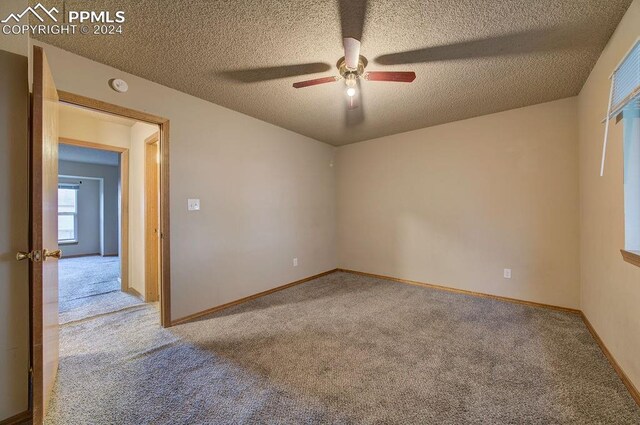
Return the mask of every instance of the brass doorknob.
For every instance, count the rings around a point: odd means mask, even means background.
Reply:
[[[44,257],[45,261],[49,257],[58,259],[62,258],[62,251],[59,249],[51,251],[45,249],[44,252]]]
[[[33,255],[29,252],[25,252],[19,251],[16,255],[16,259],[17,261],[21,261],[26,259],[30,259],[32,256]]]
[[[42,256],[43,252],[39,250],[34,250],[30,252],[25,252],[21,251],[17,252],[16,257],[16,261],[20,261],[28,259],[34,262],[41,262],[42,260]]]

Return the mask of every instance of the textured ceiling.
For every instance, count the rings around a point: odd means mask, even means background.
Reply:
[[[94,3],[104,10],[125,10],[124,36],[38,36],[43,41],[114,67],[328,143],[340,145],[571,96],[578,94],[597,58],[632,0],[370,0],[368,4],[360,0],[228,0],[151,1],[105,0]],[[293,90],[292,82],[337,74],[335,64],[342,55],[342,34],[362,38],[361,54],[369,60],[368,70],[408,70],[418,74],[414,83],[361,82],[361,108],[347,113],[343,82]],[[66,0],[66,10],[87,9],[87,0]],[[62,11],[62,1],[45,1],[47,5],[59,5]]]

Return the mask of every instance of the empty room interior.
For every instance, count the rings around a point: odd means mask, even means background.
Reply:
[[[640,0],[434,0],[399,2],[390,0],[135,2],[120,0],[8,0],[0,2],[0,419],[3,424],[640,424]]]

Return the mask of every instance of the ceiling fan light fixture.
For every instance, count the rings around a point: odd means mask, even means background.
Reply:
[[[319,78],[293,83],[295,89],[344,80],[346,89],[347,110],[353,110],[359,108],[361,100],[360,88],[360,79],[371,81],[402,82],[411,83],[415,78],[415,72],[410,72],[384,71],[364,72],[368,62],[364,56],[360,56],[360,40],[351,37],[347,37],[343,39],[345,55],[335,64],[338,70],[339,76]]]

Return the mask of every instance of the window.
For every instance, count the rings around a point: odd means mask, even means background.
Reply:
[[[73,184],[60,184],[58,187],[58,240],[59,244],[70,243],[77,243],[78,239],[77,229],[78,227],[78,210],[77,205],[79,185]]]
[[[624,259],[630,263],[640,266],[640,40],[639,38],[612,73],[611,90],[607,115],[601,167],[601,175],[603,175],[609,126],[609,121],[613,118],[622,119],[624,139],[623,143],[624,161],[624,200],[625,246],[621,251]]]
[[[620,116],[630,105],[636,104],[640,99],[640,39],[638,39],[631,49],[614,70],[611,76],[611,89],[606,117],[605,118],[605,130],[600,175],[603,176],[604,170],[610,121],[612,118]]]
[[[635,253],[640,255],[640,98],[627,106],[623,112],[624,136],[624,174],[625,230],[625,250],[630,253]]]

